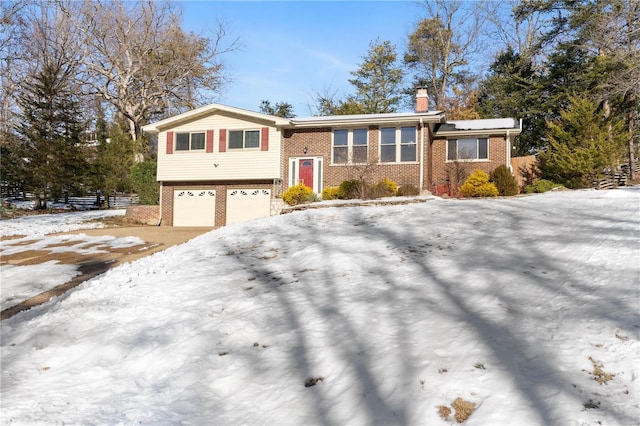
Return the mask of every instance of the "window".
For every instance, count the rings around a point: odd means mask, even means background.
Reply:
[[[333,164],[365,164],[368,160],[368,130],[365,128],[361,129],[354,129],[350,130],[344,129],[338,129],[333,131]]]
[[[380,162],[384,163],[395,162],[413,162],[417,161],[417,137],[416,127],[402,127],[398,128],[392,127],[380,128]]]
[[[205,149],[205,132],[199,133],[176,133],[176,151],[201,150]]]
[[[464,160],[488,160],[488,138],[465,138],[463,139],[452,139],[448,140],[447,149],[447,161]]]
[[[229,131],[229,140],[228,145],[229,149],[243,149],[260,148],[260,130],[247,130],[243,131]]]

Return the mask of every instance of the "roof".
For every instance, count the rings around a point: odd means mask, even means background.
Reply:
[[[352,125],[384,124],[387,123],[414,123],[422,120],[424,122],[437,123],[444,121],[444,112],[440,111],[428,111],[430,112],[418,113],[412,112],[369,114],[347,115],[320,116],[297,118],[291,118],[289,127],[295,128],[302,127],[306,127]]]
[[[485,119],[471,120],[457,120],[445,122],[445,113],[441,111],[431,111],[419,113],[412,112],[369,114],[321,116],[294,118],[289,119],[260,113],[244,109],[214,103],[143,126],[142,131],[153,134],[206,116],[217,114],[222,114],[247,120],[262,122],[268,125],[285,128],[306,128],[317,127],[371,125],[415,123],[419,122],[428,123],[435,123],[435,134],[448,136],[484,134],[491,133],[507,133],[516,135],[521,132],[520,122],[512,118]]]
[[[244,119],[263,122],[278,127],[288,127],[286,128],[351,125],[364,125],[394,123],[415,123],[420,121],[434,123],[444,122],[444,113],[440,111],[433,111],[422,113],[407,112],[401,113],[368,114],[352,115],[322,116],[288,119],[247,110],[214,103],[143,126],[142,131],[153,134],[166,129],[210,115],[219,113]]]
[[[514,135],[520,134],[521,130],[521,123],[517,120],[513,118],[499,118],[497,119],[456,120],[454,120],[436,125],[434,134],[439,135],[443,135],[454,136],[460,134],[477,134],[500,133],[498,134],[508,133]]]
[[[273,116],[239,108],[214,103],[177,115],[143,126],[142,131],[149,133],[157,133],[166,128],[170,128],[188,122],[207,116],[219,113],[244,119],[248,118],[255,121],[259,121],[276,126],[280,126],[288,124],[289,120],[281,117]]]

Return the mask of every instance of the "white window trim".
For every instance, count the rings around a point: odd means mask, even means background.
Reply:
[[[352,128],[340,128],[332,129],[331,133],[332,137],[331,148],[330,166],[345,166],[364,165],[368,164],[369,160],[369,135],[370,129],[367,127],[356,127]],[[347,163],[334,163],[334,156],[335,140],[334,131],[337,130],[347,130]],[[353,162],[353,146],[358,146],[360,147],[365,146],[367,153],[367,162],[363,163],[357,163]],[[365,145],[353,145],[353,130],[366,130],[367,134],[367,144]],[[343,145],[338,147],[345,147]]]
[[[418,149],[419,141],[418,143],[420,129],[416,126],[380,126],[378,132],[378,164],[419,164],[419,154]],[[414,143],[416,148],[416,152],[415,155],[416,159],[411,161],[401,161],[401,150],[402,146],[410,144],[402,144],[401,139],[401,128],[405,128],[407,127],[411,127],[415,129],[415,139]],[[391,162],[382,162],[382,128],[395,128],[395,142],[396,154],[395,156],[396,160]]]
[[[206,150],[206,131],[192,131],[188,132],[184,131],[185,132],[175,132],[174,141],[174,153],[186,152],[190,152],[195,151],[197,152]],[[192,144],[192,134],[204,134],[204,144],[203,148],[193,149],[191,148]],[[178,135],[183,134],[189,134],[188,149],[178,149]]]
[[[456,138],[446,139],[445,154],[446,163],[462,162],[471,163],[484,163],[491,162],[490,155],[490,136],[479,136],[475,137],[476,141],[476,149],[479,153],[479,148],[478,144],[480,139],[487,139],[487,158],[465,159],[459,159],[449,160],[449,140],[456,140],[456,150],[457,148],[457,144],[459,139],[475,139],[473,138]]]
[[[323,157],[304,156],[302,157],[289,157],[288,188],[299,184],[299,160],[305,160],[312,159],[314,163],[314,176],[313,191],[318,194],[321,194],[323,189]]]
[[[257,151],[261,150],[262,136],[261,129],[227,129],[227,151]],[[243,148],[234,148],[230,146],[231,142],[231,132],[242,132],[243,136]],[[258,131],[258,146],[254,147],[246,148],[246,132],[255,132]]]

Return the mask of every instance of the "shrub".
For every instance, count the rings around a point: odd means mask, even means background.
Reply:
[[[300,184],[293,186],[289,188],[283,193],[282,198],[285,203],[289,205],[296,205],[312,201],[314,198],[314,194],[312,189],[301,183]]]
[[[339,185],[340,197],[342,199],[354,199],[363,198],[360,190],[360,182],[357,180],[348,180],[343,182]]]
[[[333,200],[341,198],[340,195],[341,195],[339,187],[325,187],[322,192],[322,200]]]
[[[378,198],[394,196],[398,193],[398,188],[397,184],[388,178],[384,179],[375,185],[370,189],[371,194],[371,198]]]
[[[500,196],[512,196],[518,194],[518,185],[516,180],[509,169],[504,165],[500,165],[490,173],[490,182],[494,183],[498,190]]]
[[[475,170],[459,189],[459,193],[465,196],[472,197],[489,197],[498,195],[498,189],[493,183],[489,182],[489,177],[486,172],[479,170]]]
[[[544,179],[540,179],[530,185],[527,185],[525,189],[525,193],[543,193],[557,187],[562,186],[549,180]]]
[[[397,192],[397,196],[415,196],[419,195],[419,190],[417,186],[411,185],[404,185],[400,187],[399,187]]]
[[[136,164],[132,167],[130,180],[134,191],[139,196],[140,204],[147,205],[156,205],[159,201],[159,185],[156,179],[156,163],[148,160]]]

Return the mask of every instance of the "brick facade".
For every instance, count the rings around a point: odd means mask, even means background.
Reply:
[[[440,195],[444,192],[451,193],[458,186],[474,171],[479,169],[489,173],[500,165],[510,166],[508,159],[507,145],[504,135],[495,135],[489,137],[488,146],[489,159],[476,161],[447,161],[447,138],[436,138],[431,145],[430,150],[431,158],[430,179],[431,183],[429,189],[433,194]]]
[[[242,189],[247,188],[266,189],[271,190],[272,198],[278,190],[277,185],[272,181],[248,181],[236,182],[230,181],[228,182],[191,182],[187,183],[181,182],[163,182],[161,198],[161,210],[162,220],[161,225],[166,226],[173,226],[173,208],[174,190],[196,190],[211,189],[215,190],[215,226],[226,226],[226,200],[227,190],[232,189]]]
[[[379,126],[372,125],[368,127],[368,152],[369,164],[363,165],[332,165],[332,128],[286,129],[283,134],[283,176],[285,187],[288,186],[290,173],[289,166],[289,158],[294,157],[300,158],[307,157],[323,157],[323,188],[337,186],[345,180],[357,180],[362,174],[368,183],[374,184],[387,178],[395,182],[400,186],[409,185],[420,188],[420,165],[418,161],[409,163],[378,163],[379,153]],[[423,130],[424,134],[425,148],[423,152],[423,165],[428,165],[428,150],[426,146],[431,136],[429,128],[425,126]],[[421,154],[420,144],[422,139],[418,127],[417,139],[417,157]],[[427,173],[423,177],[423,188],[427,189]]]

